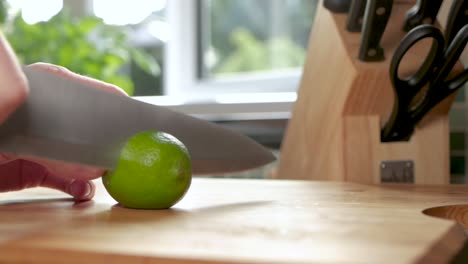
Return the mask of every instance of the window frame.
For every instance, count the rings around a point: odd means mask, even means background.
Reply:
[[[139,96],[134,98],[153,104],[163,105],[186,113],[208,117],[227,118],[227,119],[242,115],[242,119],[248,119],[248,114],[258,119],[261,115],[265,118],[287,118],[296,99],[296,95],[303,69],[295,69],[284,71],[273,71],[266,73],[243,74],[238,76],[214,79],[199,79],[200,29],[201,0],[184,1],[178,0],[167,1],[167,19],[172,29],[170,39],[164,49],[164,63],[165,73],[163,85],[164,96]],[[248,102],[224,102],[218,98],[234,95],[238,98],[244,97],[249,98],[253,94],[263,93],[262,97],[256,102],[254,98]]]
[[[168,22],[171,28],[170,38],[164,49],[164,57],[163,96],[132,96],[137,100],[151,104],[162,105],[177,111],[207,119],[220,120],[238,119],[242,120],[255,119],[277,119],[289,118],[292,106],[296,99],[296,94],[302,73],[302,69],[262,73],[244,74],[232,78],[212,79],[200,79],[198,66],[200,58],[200,33],[202,0],[167,0],[166,4]],[[72,10],[76,10],[76,15],[81,15],[92,12],[92,4],[94,0],[84,0],[80,1],[64,0],[64,6],[73,6]],[[225,98],[244,98],[236,102]]]

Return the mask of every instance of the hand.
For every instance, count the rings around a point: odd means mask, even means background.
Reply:
[[[38,187],[38,186],[51,188],[59,190],[69,194],[76,200],[90,200],[94,195],[95,186],[90,180],[101,177],[105,171],[99,168],[37,158],[23,157],[18,157],[6,154],[0,154],[0,192],[21,190],[27,188]],[[12,112],[26,100],[29,90],[26,77],[25,77],[13,52],[8,43],[0,33],[0,81],[0,95],[0,124],[4,122]],[[106,83],[84,76],[76,74],[62,67],[44,63],[37,63],[27,67],[33,67],[79,81],[98,88],[107,90],[125,95],[125,92],[116,86]]]

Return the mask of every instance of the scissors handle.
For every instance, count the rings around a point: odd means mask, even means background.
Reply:
[[[414,28],[402,39],[393,56],[390,65],[390,79],[397,93],[408,94],[406,93],[416,94],[432,76],[436,65],[439,63],[443,56],[445,42],[443,34],[439,29],[431,25],[421,25],[415,28]],[[416,72],[410,76],[403,79],[398,75],[398,72],[401,62],[411,48],[420,41],[426,38],[432,38],[433,40],[431,48],[422,64]]]
[[[468,16],[467,12],[468,6],[468,1],[464,0],[453,0],[448,14],[447,19],[445,30],[445,36],[447,44],[451,43],[454,38],[462,27],[468,23]]]
[[[392,114],[382,130],[381,139],[383,142],[408,140],[414,129],[414,123],[410,113],[413,100],[433,75],[436,67],[443,57],[445,42],[443,34],[439,29],[431,25],[421,25],[414,28],[402,39],[393,56],[390,65],[390,77],[395,93],[395,99]],[[415,44],[426,38],[433,39],[431,47],[421,66],[417,69],[415,73],[406,78],[400,78],[398,71],[402,60]]]
[[[381,138],[383,142],[394,141],[408,140],[418,122],[434,107],[465,84],[468,80],[468,69],[448,80],[447,76],[451,73],[468,42],[468,25],[464,25],[455,36],[446,49],[443,48],[444,38],[441,32],[437,28],[430,26],[421,26],[408,34],[405,39],[415,39],[406,43],[403,42],[398,48],[392,61],[390,69],[391,79],[395,89],[396,93],[395,103],[391,117],[382,130]],[[431,37],[434,41],[427,57],[421,67],[415,74],[404,80],[399,78],[398,73],[398,69],[401,60],[414,43],[426,37]],[[418,92],[428,83],[428,89],[422,98],[418,102],[416,106],[411,105]]]
[[[449,75],[465,49],[466,45],[468,42],[468,25],[464,25],[457,33],[449,44],[445,51],[441,62],[430,84],[430,89],[426,97],[427,98],[422,105],[413,111],[412,118],[415,122],[419,122],[427,112],[428,112],[436,105],[463,86],[468,80],[468,71],[466,68],[464,71],[452,78],[447,80],[448,75]]]

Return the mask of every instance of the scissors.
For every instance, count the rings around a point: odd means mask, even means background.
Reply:
[[[447,77],[454,67],[465,47],[468,40],[468,24],[461,28],[453,39],[446,46],[446,41],[442,32],[436,27],[432,25],[421,25],[414,28],[404,37],[394,53],[390,66],[390,77],[395,93],[395,99],[392,113],[389,119],[381,131],[381,142],[408,141],[413,133],[415,127],[418,123],[430,110],[447,97],[463,86],[468,79],[468,70],[466,69],[454,77],[447,79]],[[417,43],[425,38],[431,38],[433,41],[430,49],[425,59],[417,71],[412,75],[403,79],[398,76],[398,71],[401,61],[409,50]]]

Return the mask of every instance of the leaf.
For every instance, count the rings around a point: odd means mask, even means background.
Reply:
[[[132,59],[133,59],[136,64],[136,65],[149,74],[154,75],[152,76],[157,76],[161,74],[161,70],[158,63],[157,63],[155,59],[145,52],[135,49],[131,49],[130,51]]]
[[[113,77],[105,81],[117,86],[121,88],[129,95],[133,95],[134,90],[134,86],[133,83],[130,78],[122,76],[114,75]]]
[[[103,23],[102,20],[96,17],[86,17],[80,21],[78,25],[78,27],[81,33],[83,34],[87,34],[93,30],[99,25]]]
[[[161,70],[155,59],[141,49],[135,48],[130,45],[126,28],[106,25],[102,20],[93,16],[76,18],[72,16],[67,10],[63,10],[49,20],[31,25],[24,21],[20,12],[8,20],[8,25],[1,25],[4,29],[4,34],[11,44],[21,62],[25,64],[41,61],[63,66],[77,73],[82,74],[114,84],[125,90],[128,94],[132,95],[134,90],[133,80],[128,76],[122,75],[122,71],[132,60],[142,69],[150,74],[155,76],[160,74]],[[2,11],[6,11],[1,4],[4,0],[0,0],[0,23]]]
[[[123,66],[125,62],[122,57],[112,54],[107,54],[103,57],[105,65],[114,72],[116,72],[119,68]]]
[[[0,23],[3,24],[6,22],[8,15],[8,10],[7,12],[8,4],[6,0],[0,0]]]

